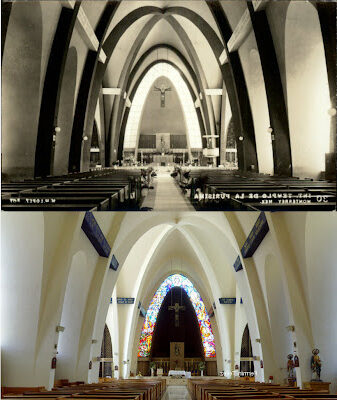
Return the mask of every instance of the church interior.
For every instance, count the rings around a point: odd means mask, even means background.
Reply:
[[[50,400],[73,398],[123,400],[337,400],[337,261],[336,164],[336,0],[1,0],[2,117],[1,138],[1,399]]]
[[[336,341],[337,287],[336,261],[337,221],[336,212],[252,213],[243,212],[89,213],[15,213],[2,212],[2,276],[1,299],[2,384],[3,395],[23,399],[50,399],[74,397],[121,399],[201,399],[198,390],[218,390],[207,399],[281,399],[336,399],[337,383],[337,345]],[[314,356],[319,362],[319,369],[312,369]],[[149,389],[157,391],[151,397],[147,394]],[[318,348],[318,357],[311,352]]]
[[[52,0],[48,1],[3,1],[2,10],[2,210],[70,211],[145,210],[162,211],[227,210],[272,211],[276,209],[300,211],[335,210],[336,195],[336,3],[328,1],[211,0],[93,1]],[[206,195],[214,195],[217,201],[202,202]],[[276,195],[265,202],[265,193]],[[247,193],[254,193],[257,197],[249,198]],[[128,200],[132,193],[132,204]]]

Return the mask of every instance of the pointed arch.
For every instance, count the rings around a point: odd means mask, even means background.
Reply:
[[[142,112],[144,106],[145,100],[152,85],[157,78],[164,76],[174,83],[176,87],[185,118],[187,133],[187,137],[191,148],[200,149],[202,148],[201,133],[197,115],[191,95],[187,86],[177,69],[168,63],[164,62],[155,65],[147,72],[137,90],[132,103],[129,116],[126,127],[124,143],[124,149],[135,149],[136,147]]]
[[[205,357],[210,358],[216,357],[215,343],[210,320],[204,303],[199,293],[196,289],[191,281],[185,276],[181,274],[174,274],[167,277],[157,290],[149,306],[145,319],[141,334],[138,351],[138,357],[148,357],[150,353],[154,330],[159,311],[163,301],[168,292],[174,287],[180,287],[185,290],[190,299],[197,316],[204,351]]]

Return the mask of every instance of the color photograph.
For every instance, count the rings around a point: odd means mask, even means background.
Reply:
[[[150,1],[18,1],[2,3],[2,210],[103,211],[218,211],[335,210],[336,204],[336,2],[327,1],[244,1],[240,0]]]

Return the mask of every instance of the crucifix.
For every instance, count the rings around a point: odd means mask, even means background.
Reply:
[[[175,327],[179,327],[179,311],[185,311],[185,306],[180,306],[180,304],[176,302],[174,306],[170,306],[169,305],[168,310],[174,310],[175,312]]]
[[[161,96],[161,108],[164,108],[165,106],[165,95],[167,91],[171,91],[172,90],[171,87],[165,87],[164,83],[163,85],[162,83],[160,87],[155,86],[155,91],[160,91]]]

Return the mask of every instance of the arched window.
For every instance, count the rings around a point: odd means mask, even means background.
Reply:
[[[112,345],[111,338],[108,326],[105,323],[104,331],[101,348],[101,358],[108,358],[112,359],[113,355],[112,354]],[[111,362],[101,362],[100,364],[99,373],[99,377],[112,377],[113,371],[112,373]]]
[[[248,324],[247,324],[243,333],[241,347],[241,352],[240,354],[241,358],[252,358],[253,356],[252,348]],[[247,360],[249,361],[240,361],[240,372],[254,372],[254,363],[255,362]]]
[[[205,357],[216,357],[214,338],[209,317],[203,301],[199,293],[188,278],[180,274],[174,274],[165,279],[156,292],[151,302],[147,312],[141,334],[138,352],[138,357],[148,357],[150,354],[154,330],[158,314],[163,301],[168,292],[174,287],[180,287],[185,290],[190,299],[197,316],[199,326],[204,350]]]
[[[150,68],[137,88],[134,98],[132,102],[129,116],[126,127],[124,143],[124,150],[132,149],[136,148],[137,141],[143,108],[148,94],[152,85],[159,77],[164,76],[173,82],[178,94],[183,111],[190,148],[195,149],[202,149],[201,133],[197,115],[192,97],[186,84],[179,71],[171,65],[167,63],[161,62]]]

